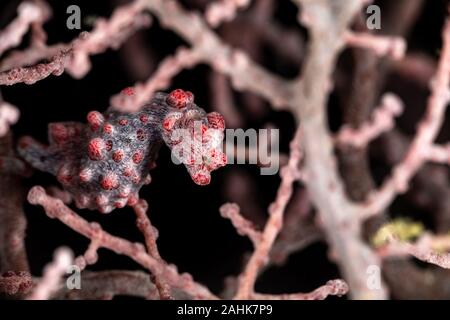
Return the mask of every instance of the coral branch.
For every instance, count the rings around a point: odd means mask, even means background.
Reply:
[[[238,234],[244,236],[248,236],[252,242],[255,248],[262,241],[262,236],[261,232],[257,231],[254,226],[252,222],[243,217],[240,213],[240,209],[238,205],[232,203],[228,203],[220,206],[220,213],[223,218],[230,219]]]
[[[344,40],[348,46],[370,49],[378,56],[389,56],[396,60],[399,60],[403,58],[406,51],[406,43],[404,39],[400,37],[383,36],[379,35],[375,35],[368,33],[356,33],[351,31],[347,31],[344,36]]]
[[[373,112],[372,121],[364,124],[359,129],[354,129],[349,126],[344,126],[338,133],[336,137],[336,143],[345,145],[349,145],[358,148],[366,147],[368,143],[386,131],[391,130],[394,126],[394,117],[399,116],[403,110],[403,105],[400,99],[396,96],[392,94],[385,94],[382,99],[382,104]]]
[[[293,101],[297,118],[302,120],[302,143],[306,157],[304,170],[308,176],[306,183],[312,201],[319,211],[328,240],[335,253],[344,276],[350,287],[350,293],[353,298],[360,299],[386,299],[386,292],[384,286],[379,290],[370,290],[366,284],[367,276],[366,272],[368,267],[374,265],[379,265],[379,259],[362,241],[360,233],[360,223],[354,218],[357,213],[355,206],[348,198],[345,193],[343,184],[337,170],[333,142],[327,127],[326,101],[330,88],[331,76],[337,57],[344,44],[343,36],[353,18],[360,8],[362,2],[358,0],[352,1],[298,1],[302,6],[300,20],[309,28],[311,37],[308,54],[304,63],[302,78],[297,80],[297,94]]]
[[[61,52],[70,49],[70,44],[56,44],[49,46],[33,46],[21,51],[14,51],[0,61],[0,69],[1,73],[27,66],[32,66],[43,60],[51,60],[51,58],[57,56]]]
[[[88,265],[92,265],[96,263],[98,260],[98,251],[100,247],[100,240],[98,234],[96,237],[92,238],[90,243],[87,249],[83,254],[79,256],[74,260],[74,264],[80,268],[80,270],[85,270]]]
[[[385,246],[378,250],[379,255],[384,258],[394,256],[401,256],[410,255],[422,261],[439,266],[446,269],[450,269],[450,254],[441,251],[447,251],[450,247],[450,240],[448,236],[444,237],[434,237],[425,233],[416,243],[403,242],[393,239]]]
[[[239,9],[242,9],[250,5],[251,1],[249,0],[219,0],[212,3],[208,6],[206,10],[205,17],[207,21],[211,26],[216,27],[221,23],[225,21],[229,21],[233,19]]]
[[[233,86],[238,90],[247,90],[255,93],[270,101],[275,109],[281,109],[286,107],[291,94],[290,89],[286,84],[284,80],[262,68],[258,65],[251,61],[247,55],[241,51],[232,48],[222,42],[208,27],[198,14],[185,12],[177,2],[173,0],[164,1],[160,0],[143,0],[147,9],[156,15],[165,28],[169,28],[176,32],[192,45],[195,49],[199,51],[202,62],[208,63],[216,70],[230,76]]]
[[[450,20],[447,20],[442,34],[443,40],[443,47],[436,75],[432,83],[432,91],[427,104],[426,115],[420,122],[417,133],[412,142],[403,161],[394,167],[390,178],[383,183],[381,189],[371,194],[368,203],[360,209],[362,217],[366,218],[378,213],[389,206],[397,194],[405,192],[411,179],[426,161],[429,147],[433,145],[435,139],[442,125],[446,109],[450,99],[450,92],[449,88],[450,82]]]
[[[431,78],[433,77],[436,72],[436,61],[430,57],[422,53],[411,53],[406,55],[403,59],[395,62],[392,67],[393,71],[394,72],[399,75],[403,78],[416,83],[422,87],[427,87]]]
[[[53,13],[46,0],[25,0],[18,6],[17,15],[0,33],[0,85],[29,84],[66,72],[76,79],[83,78],[91,69],[91,57],[111,49],[117,50],[139,29],[149,27],[154,17],[160,23],[149,33],[141,32],[123,53],[124,67],[135,84],[110,98],[111,107],[105,112],[89,112],[87,125],[73,122],[49,123],[49,147],[26,137],[17,143],[19,153],[34,167],[53,174],[67,191],[36,186],[28,192],[28,202],[43,207],[48,217],[58,220],[87,239],[89,244],[73,263],[83,270],[83,290],[71,290],[60,283],[71,258],[66,251],[58,251],[34,289],[25,247],[26,220],[23,211],[24,194],[21,179],[30,173],[30,167],[14,154],[11,127],[19,119],[18,109],[0,99],[0,282],[0,293],[8,298],[49,299],[111,299],[120,294],[149,299],[219,299],[213,292],[161,258],[157,243],[158,231],[150,221],[147,201],[138,199],[140,187],[152,181],[148,171],[154,167],[159,148],[165,143],[171,150],[184,152],[174,134],[183,130],[185,138],[195,138],[194,120],[201,120],[200,141],[190,148],[194,156],[182,160],[194,182],[200,185],[210,184],[210,172],[226,164],[226,154],[209,148],[217,141],[221,147],[226,123],[218,112],[208,113],[193,102],[193,93],[178,89],[168,94],[154,93],[184,79],[184,70],[196,67],[195,73],[204,74],[203,64],[212,69],[206,71],[210,79],[193,79],[190,90],[209,89],[199,99],[210,99],[213,109],[223,111],[229,127],[236,128],[255,124],[264,128],[279,125],[283,137],[296,127],[288,158],[284,153],[270,155],[283,158],[280,185],[266,217],[257,198],[259,194],[250,173],[226,172],[225,195],[231,202],[220,207],[221,216],[229,220],[238,234],[248,237],[254,250],[243,258],[243,270],[225,284],[224,298],[274,300],[313,300],[346,294],[355,299],[384,299],[388,297],[449,296],[450,236],[426,234],[415,224],[388,223],[373,235],[373,230],[387,219],[391,204],[399,194],[409,192],[398,201],[401,209],[404,200],[431,213],[436,232],[447,232],[450,225],[450,187],[447,167],[450,163],[450,143],[441,143],[437,135],[448,136],[448,128],[443,127],[450,96],[450,18],[442,30],[443,44],[438,66],[430,53],[405,55],[407,38],[414,48],[418,40],[407,35],[423,8],[424,0],[400,0],[383,4],[383,31],[370,30],[363,8],[370,0],[292,0],[298,8],[298,20],[307,30],[283,20],[286,7],[273,0],[256,1],[246,0],[115,0],[119,5],[109,18],[92,18],[92,32],[82,32],[67,43],[48,42],[44,25]],[[327,241],[330,259],[338,265],[342,279],[332,280],[309,293],[259,293],[254,289],[259,275],[275,264],[282,264],[290,254],[321,238]],[[76,207],[93,209],[106,213],[129,205],[133,210],[146,246],[108,233],[97,223],[88,221],[66,206],[73,200]],[[410,131],[409,119],[418,116],[418,110],[409,96],[400,94],[411,106],[396,129],[394,123],[403,110],[402,100],[392,94],[382,94],[385,87],[392,87],[387,75],[408,79],[391,89],[400,93],[411,85],[422,88],[434,74],[424,115],[412,140],[398,136],[399,129]],[[146,271],[85,271],[86,267],[98,263],[100,249],[107,249],[130,258]],[[252,146],[235,145],[229,141],[222,145],[239,161],[265,166],[261,152],[274,141],[262,137]],[[393,167],[392,172],[377,191],[370,169],[374,155]],[[156,65],[156,58],[168,51],[146,42],[149,34],[160,40],[184,44]],[[336,123],[328,112],[338,99],[342,108],[342,125],[336,136],[332,132]],[[370,272],[374,267],[383,271],[379,286],[369,286]],[[426,271],[417,271],[413,257],[431,265]],[[188,10],[183,7],[205,9],[205,14]],[[371,111],[381,95],[381,106]],[[20,88],[5,89],[10,95]],[[5,10],[2,14],[7,17],[15,13]],[[435,50],[426,45],[421,52]],[[350,55],[340,53],[350,47]],[[412,98],[426,93],[417,91]]]
[[[71,58],[72,50],[63,50],[51,59],[51,61],[47,63],[42,63],[34,66],[28,67],[23,68],[21,67],[0,73],[0,85],[13,85],[18,83],[33,84],[41,80],[46,78],[52,74],[58,76],[62,74],[69,63]]]
[[[19,293],[26,293],[32,288],[33,282],[31,276],[28,272],[22,271],[17,273],[12,271],[4,272],[0,277],[0,294],[4,293],[8,295],[15,295]]]
[[[153,75],[144,83],[139,83],[134,86],[133,90],[133,94],[129,95],[122,93],[117,94],[111,98],[111,104],[114,108],[116,110],[123,112],[137,112],[154,94],[158,90],[166,88],[170,85],[171,79],[184,69],[193,67],[200,62],[200,56],[198,50],[193,49],[179,48],[174,56],[169,56],[162,61]]]
[[[55,253],[53,262],[45,267],[44,273],[43,277],[33,290],[33,291],[28,298],[30,300],[46,300],[50,298],[58,289],[60,280],[66,272],[72,263],[73,259],[73,253],[69,249],[65,248],[59,248]]]
[[[127,296],[138,297],[153,300],[158,299],[159,295],[155,285],[151,282],[148,274],[142,271],[110,270],[111,271],[90,272],[85,270],[82,274],[82,290],[69,290],[65,288],[60,289],[55,296],[56,299],[85,300],[110,300],[117,296]]]
[[[269,206],[269,218],[261,235],[260,241],[256,242],[257,238],[252,236],[255,245],[255,249],[239,279],[239,283],[237,292],[234,298],[241,299],[249,299],[254,292],[254,285],[259,272],[262,267],[268,263],[268,256],[277,236],[281,229],[283,224],[283,217],[285,209],[291,197],[293,190],[293,184],[296,179],[298,168],[302,155],[300,146],[301,135],[299,129],[291,143],[291,154],[287,165],[282,169],[281,176],[282,181],[279,187],[275,201]]]
[[[148,253],[154,258],[158,260],[162,264],[166,264],[160,256],[156,241],[158,236],[158,232],[156,228],[152,225],[147,215],[148,205],[145,200],[140,200],[133,208],[135,212],[137,218],[136,223],[139,229],[144,236],[147,249]],[[160,298],[166,300],[172,299],[170,287],[162,277],[155,276],[155,284],[158,290]]]
[[[450,164],[450,144],[444,145],[438,145],[434,144],[434,145],[429,146],[428,151],[425,156],[428,161],[437,163],[446,164]]]
[[[42,187],[36,186],[31,189],[28,195],[28,199],[31,204],[38,204],[43,206],[48,216],[52,218],[56,218],[77,232],[93,241],[98,241],[98,248],[106,248],[111,250],[118,254],[126,255],[149,270],[155,277],[162,277],[172,286],[180,289],[186,292],[193,297],[199,299],[215,299],[218,298],[205,287],[195,282],[189,274],[184,274],[180,275],[174,266],[169,266],[164,264],[147,254],[141,244],[132,243],[124,239],[113,236],[103,230],[100,225],[94,223],[90,223],[83,219],[63,204],[61,200],[53,198],[47,195]]]
[[[68,205],[68,204],[72,203],[73,199],[70,193],[55,186],[50,186],[46,188],[47,193],[51,196],[55,198],[59,199],[64,202],[63,203]]]
[[[22,38],[26,33],[31,25],[34,23],[43,23],[49,16],[49,9],[45,3],[41,2],[38,4],[31,2],[27,1],[20,4],[18,8],[18,14],[17,18],[13,21],[4,29],[0,33],[0,56],[8,49],[16,46],[21,43]]]

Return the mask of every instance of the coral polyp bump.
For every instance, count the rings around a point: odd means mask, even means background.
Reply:
[[[226,158],[221,148],[225,126],[223,117],[215,111],[208,114],[194,103],[193,93],[177,89],[168,94],[158,93],[138,112],[130,114],[109,110],[104,113],[92,111],[87,114],[87,124],[72,122],[50,123],[48,132],[49,146],[44,145],[29,137],[21,138],[18,148],[19,154],[36,169],[54,174],[65,190],[72,195],[78,208],[96,209],[103,213],[111,212],[115,208],[121,208],[127,205],[133,206],[138,202],[140,188],[151,181],[149,172],[154,166],[160,147],[164,143],[171,149],[177,148],[177,152],[188,154],[187,161],[182,161],[194,182],[199,185],[209,184],[211,178],[210,173],[226,164]]]

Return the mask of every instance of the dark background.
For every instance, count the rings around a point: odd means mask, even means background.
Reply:
[[[273,201],[279,184],[279,176],[260,176],[258,167],[247,165],[232,165],[213,173],[212,182],[208,187],[196,187],[183,167],[173,165],[167,148],[162,148],[158,162],[158,167],[152,171],[152,183],[141,190],[140,195],[150,203],[149,215],[160,234],[158,242],[161,255],[165,260],[178,266],[179,270],[191,273],[195,279],[205,284],[218,294],[222,287],[224,277],[238,274],[242,267],[242,256],[251,250],[251,244],[247,239],[236,234],[229,221],[221,218],[218,210],[221,205],[229,200],[224,192],[230,173],[243,172],[251,175],[255,182],[254,195],[258,200],[257,204],[262,214],[266,214],[268,205]],[[30,135],[46,143],[47,125],[52,122],[67,121],[85,121],[86,114],[91,110],[106,111],[110,96],[131,85],[138,80],[127,69],[126,57],[121,50],[108,52],[91,57],[92,69],[82,80],[76,80],[65,74],[59,77],[52,76],[31,86],[22,84],[1,88],[5,100],[19,107],[21,114],[20,120],[12,129],[15,137]],[[271,268],[259,278],[255,289],[261,292],[279,293],[309,291],[323,284],[328,280],[339,276],[336,266],[327,259],[327,245],[319,242],[293,255],[285,266]],[[24,204],[28,222],[26,245],[33,274],[39,275],[45,264],[49,262],[55,249],[62,245],[68,246],[80,255],[87,247],[88,241],[59,222],[48,218],[40,207]],[[81,31],[66,29],[67,5],[77,4],[81,7],[82,19],[86,23],[90,17],[109,16],[117,2],[113,1],[55,1],[49,1],[54,11],[53,18],[44,26],[49,36],[49,43],[68,42]],[[445,11],[445,1],[426,1],[425,7],[420,18],[408,40],[410,50],[427,52],[431,57],[437,57],[440,49],[441,28]],[[116,210],[106,216],[96,212],[76,209],[82,216],[91,221],[97,221],[110,233],[135,241],[143,241],[135,225],[135,217],[129,208]],[[209,67],[201,65],[191,70],[184,71],[175,78],[170,89],[180,88],[192,91],[195,95],[196,103],[207,111],[211,111],[211,94],[208,84]],[[173,32],[161,28],[155,18],[152,27],[142,31],[152,52],[155,65],[184,42]],[[281,131],[282,150],[287,151],[288,143],[294,129],[294,121],[288,113],[271,111],[266,105],[264,114],[258,118],[244,113],[247,128],[260,128],[269,122],[279,127]],[[100,250],[98,263],[87,268],[91,270],[118,269],[136,269],[140,267],[126,257],[120,256],[106,250]],[[278,1],[277,18],[282,25],[298,28],[304,35],[304,31],[296,22],[297,8],[288,0]],[[291,78],[297,74],[298,67],[279,61],[273,53],[267,50],[263,64],[272,71]],[[1,1],[0,6],[0,27],[6,25],[14,16],[18,1]],[[58,183],[53,176],[36,171],[31,178],[24,181],[28,189],[34,185],[54,185]],[[330,120],[331,126],[336,129],[340,122],[339,111],[333,108]],[[416,104],[424,106],[427,91],[422,89],[419,94],[414,95]],[[196,6],[190,1],[181,1],[188,9],[202,10],[202,6]],[[401,123],[411,126],[407,111]],[[81,29],[90,30],[91,26],[84,23]],[[419,88],[403,89],[405,94]],[[384,7],[387,1],[379,2]],[[428,220],[419,214],[419,219]],[[240,94],[235,95],[239,102]]]

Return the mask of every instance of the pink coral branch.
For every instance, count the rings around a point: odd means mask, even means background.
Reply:
[[[211,26],[216,27],[223,22],[232,20],[235,17],[238,10],[245,8],[250,5],[251,1],[249,0],[219,0],[212,3],[207,7],[205,15],[206,20]]]
[[[302,155],[300,148],[301,135],[299,129],[291,143],[291,153],[288,163],[283,169],[281,175],[282,180],[275,201],[269,206],[269,218],[261,235],[260,241],[254,242],[255,248],[253,253],[239,278],[239,283],[237,292],[234,298],[241,299],[247,299],[251,297],[254,292],[254,285],[258,274],[261,268],[268,263],[268,256],[277,236],[282,228],[284,211],[291,197],[293,190],[293,184],[296,179],[296,174]],[[255,236],[253,241],[257,240]]]
[[[2,62],[2,70],[7,70],[0,73],[0,85],[11,85],[22,82],[28,84],[32,84],[45,78],[52,74],[57,75],[61,75],[66,69],[74,78],[80,78],[84,77],[91,67],[89,59],[90,55],[98,54],[105,51],[109,48],[117,49],[130,35],[140,28],[149,26],[151,21],[148,15],[141,13],[142,9],[142,1],[136,1],[130,4],[125,5],[116,9],[109,20],[102,19],[98,20],[92,32],[84,32],[77,38],[68,44],[58,44],[50,47],[44,46],[33,47],[23,52],[14,52],[7,62]],[[28,67],[24,67],[23,63],[32,64],[43,59],[51,59],[50,63],[44,63]],[[6,66],[13,67],[12,69],[6,68]]]
[[[443,164],[450,164],[450,144],[443,145],[439,145],[436,144],[429,146],[427,154],[425,156],[428,161]]]
[[[337,257],[343,276],[349,284],[352,298],[361,299],[385,299],[387,295],[383,284],[379,290],[372,290],[367,287],[367,268],[373,265],[378,266],[380,262],[378,258],[364,242],[361,236],[361,223],[354,218],[357,213],[355,204],[349,200],[337,168],[333,141],[330,135],[327,122],[327,99],[331,86],[331,76],[339,53],[345,44],[343,36],[362,4],[360,0],[337,0],[320,1],[296,0],[302,7],[300,21],[308,27],[310,34],[308,54],[304,62],[302,76],[297,79],[296,85],[297,93],[292,102],[296,117],[302,121],[302,145],[306,154],[304,168],[308,177],[305,183],[312,201],[319,213],[327,238]]]
[[[40,281],[33,290],[33,291],[28,297],[29,300],[45,300],[50,299],[53,294],[58,290],[61,279],[68,269],[72,263],[73,257],[73,253],[69,249],[65,248],[59,248],[55,253],[53,262],[45,267],[44,274]]]
[[[169,28],[176,32],[193,47],[200,52],[201,61],[210,65],[217,71],[223,73],[231,78],[231,82],[235,89],[242,91],[245,90],[255,93],[270,101],[274,109],[282,109],[287,107],[289,98],[292,96],[289,85],[286,85],[286,81],[276,75],[271,73],[255,63],[241,50],[234,49],[222,42],[218,36],[214,33],[197,13],[187,13],[175,0],[143,0],[145,3],[145,7],[157,16],[164,27]]]
[[[241,215],[239,205],[232,203],[228,203],[220,206],[220,212],[221,216],[230,220],[238,233],[240,235],[249,237],[255,248],[261,242],[262,236],[261,232],[257,231],[254,226],[252,222],[248,220]]]
[[[98,260],[98,251],[100,248],[100,239],[98,234],[95,238],[91,239],[91,241],[86,251],[75,259],[74,264],[78,266],[80,270],[84,270],[88,265],[92,265],[96,263]],[[94,224],[95,229],[98,226]]]
[[[143,11],[149,11],[158,18],[162,26],[178,34],[190,46],[176,51],[174,55],[164,59],[152,76],[144,83],[140,83],[111,98],[111,103],[118,112],[135,112],[159,90],[169,86],[173,78],[185,69],[204,63],[220,75],[214,78],[213,90],[220,90],[215,97],[218,107],[228,110],[233,101],[232,92],[224,76],[228,76],[234,89],[246,92],[244,102],[255,101],[262,111],[262,100],[248,95],[253,92],[269,101],[274,109],[292,112],[297,123],[301,123],[291,144],[291,154],[287,165],[281,170],[281,183],[275,200],[269,208],[269,217],[261,232],[242,214],[238,205],[226,204],[220,208],[222,216],[229,219],[239,234],[247,236],[253,242],[254,250],[233,289],[238,289],[234,298],[263,299],[323,299],[329,295],[342,295],[349,291],[352,298],[387,298],[387,290],[382,283],[380,291],[367,287],[367,267],[380,266],[381,258],[392,256],[411,256],[446,268],[450,268],[450,257],[435,248],[436,242],[426,242],[424,238],[415,243],[402,243],[394,240],[378,252],[369,247],[362,236],[363,220],[386,209],[399,193],[407,191],[410,180],[426,162],[449,164],[450,146],[434,144],[441,127],[450,97],[450,20],[444,28],[444,46],[424,118],[404,160],[394,167],[392,175],[364,204],[351,201],[351,184],[345,184],[336,159],[336,147],[346,146],[359,157],[364,154],[364,148],[378,136],[394,127],[394,118],[402,112],[401,100],[386,94],[370,121],[364,124],[365,110],[351,126],[344,126],[334,138],[328,127],[327,100],[333,85],[333,71],[340,53],[345,46],[371,50],[369,62],[356,68],[362,76],[372,77],[376,66],[386,62],[377,62],[375,55],[401,59],[406,51],[405,39],[354,32],[349,30],[355,16],[367,1],[357,0],[294,0],[300,7],[300,20],[308,29],[308,49],[284,43],[278,35],[298,35],[284,32],[280,26],[270,31],[255,31],[256,37],[248,40],[242,35],[244,49],[235,49],[223,41],[210,27],[235,18],[238,10],[248,7],[251,0],[218,0],[207,8],[205,17],[198,13],[186,11],[176,0],[136,0],[115,10],[109,19],[98,19],[91,33],[83,33],[68,44],[47,45],[43,24],[45,17],[22,12],[27,5],[40,7],[41,0],[19,6],[19,16],[0,35],[0,55],[18,44],[31,27],[31,46],[23,51],[15,51],[0,63],[0,86],[21,83],[32,84],[53,74],[59,75],[66,71],[76,78],[82,78],[90,69],[90,56],[120,46],[133,32],[150,24],[150,17]],[[99,248],[106,248],[129,257],[147,269],[152,274],[107,274],[99,280],[92,277],[92,296],[104,298],[131,292],[140,280],[145,281],[138,296],[167,299],[178,296],[177,290],[195,298],[217,299],[215,295],[202,285],[194,281],[189,274],[180,274],[175,266],[167,264],[160,256],[156,242],[158,236],[147,215],[147,204],[143,201],[134,206],[138,227],[144,237],[147,251],[143,246],[109,234],[97,223],[89,223],[41,188],[36,186],[29,192],[29,202],[43,206],[49,217],[56,218],[90,240],[89,248],[74,262],[83,269],[97,262]],[[277,295],[256,293],[254,287],[258,276],[269,264],[271,259],[280,261],[293,251],[321,237],[325,234],[332,252],[348,285],[342,280],[334,280],[310,293],[298,293]],[[19,267],[9,268],[15,271],[27,268],[23,251],[24,223],[10,218],[11,213],[19,212],[16,205],[3,211],[3,221],[12,221],[18,228],[1,230],[5,244],[0,246],[8,258],[1,261]],[[263,41],[282,45],[274,51],[299,65],[302,57],[301,76],[289,81],[254,63],[262,58],[260,47]],[[421,85],[433,69],[433,64],[422,59],[394,63],[401,75],[413,74]],[[250,35],[273,15],[273,5],[265,3],[254,5],[260,15],[249,13]],[[44,298],[50,298],[60,276],[54,270],[39,283],[36,294]],[[9,174],[25,174],[26,166],[11,155],[1,156],[1,169],[7,169]],[[0,133],[15,121],[10,109],[0,107]],[[315,207],[323,233],[311,225],[303,225],[307,213],[311,211],[310,204]],[[301,180],[308,193],[306,204],[293,197],[294,183]],[[2,276],[0,281],[10,292],[23,290],[16,280]],[[290,202],[303,207],[294,206],[294,210],[305,214],[289,220],[287,207]],[[235,124],[242,122],[239,114],[231,112],[230,117]],[[113,276],[120,280],[109,286],[103,283]],[[250,147],[245,154],[252,155],[259,149]],[[370,94],[368,107],[379,93]],[[246,25],[240,16],[236,26]],[[368,81],[367,89],[373,84],[379,85],[378,81]],[[294,222],[295,226],[282,230],[283,226]],[[240,202],[246,213],[252,212]],[[352,113],[352,106],[347,106],[347,113]],[[126,286],[127,278],[134,283]],[[104,292],[98,292],[101,286],[105,286]],[[441,244],[448,251],[447,243]]]
[[[394,126],[394,117],[399,116],[403,110],[403,105],[400,99],[396,96],[392,94],[385,94],[382,99],[382,104],[373,112],[372,121],[364,124],[357,130],[345,125],[338,133],[336,137],[336,143],[343,145],[348,145],[359,148],[365,147],[371,141],[386,131],[391,130]]]
[[[410,255],[420,260],[446,269],[450,269],[450,253],[441,252],[441,250],[448,250],[450,247],[450,241],[449,237],[436,237],[426,234],[414,243],[403,242],[393,239],[386,245],[382,247],[378,250],[378,254],[383,258],[395,256],[401,256]]]
[[[9,271],[0,275],[0,293],[4,293],[8,295],[15,295],[19,293],[26,293],[32,288],[33,282],[32,278],[29,272],[23,271],[17,272]]]
[[[233,93],[230,85],[227,78],[223,75],[215,72],[211,72],[210,77],[209,75],[211,90],[215,94],[210,98],[212,99],[211,103],[215,110],[223,115],[226,121],[228,128],[237,128],[242,127],[243,122],[243,118],[240,114],[237,108],[236,103],[233,97]]]
[[[22,177],[30,175],[30,167],[17,157],[14,151],[13,137],[10,131],[5,136],[0,138],[0,239],[0,272],[29,272],[29,265],[25,245],[25,239],[27,226],[27,222],[23,208],[23,203],[25,200],[25,192],[23,185]]]
[[[404,57],[406,50],[406,43],[404,39],[400,37],[385,36],[370,34],[372,33],[359,33],[348,31],[344,35],[344,39],[347,45],[353,47],[363,48],[372,50],[377,56],[389,56],[396,60],[400,60]]]
[[[46,78],[52,74],[58,76],[63,74],[64,70],[69,63],[72,50],[63,50],[51,59],[51,61],[47,63],[42,63],[34,66],[22,68],[22,67],[17,68],[7,71],[0,73],[0,85],[13,85],[18,83],[33,84],[41,80]]]
[[[133,93],[129,95],[122,93],[117,94],[111,98],[111,105],[117,110],[123,112],[135,112],[149,100],[157,90],[163,89],[169,86],[171,79],[184,69],[193,67],[200,62],[200,56],[198,50],[193,49],[179,48],[175,54],[175,55],[165,58],[159,65],[154,74],[144,83],[139,83],[134,86]]]
[[[105,51],[109,48],[117,49],[132,34],[139,29],[144,27],[148,27],[151,21],[149,16],[141,13],[143,6],[142,1],[135,1],[130,4],[122,6],[116,9],[109,20],[103,19],[98,19],[93,31],[83,35],[73,43],[74,52],[72,61],[68,68],[69,73],[74,77],[79,79],[85,76],[90,69],[90,65],[89,56],[101,53]]]
[[[18,121],[20,114],[18,108],[8,103],[1,100],[1,97],[0,100],[0,137],[2,137],[6,135],[9,130],[10,126],[14,124]]]
[[[100,248],[106,248],[111,250],[118,254],[126,255],[152,272],[152,274],[158,277],[163,277],[172,286],[185,291],[193,297],[199,299],[216,299],[217,297],[213,294],[204,286],[195,282],[189,274],[180,275],[174,266],[170,266],[162,263],[148,254],[146,252],[142,245],[138,243],[132,243],[124,239],[116,237],[104,231],[101,226],[95,223],[89,223],[63,204],[61,200],[53,198],[47,195],[42,187],[36,186],[31,189],[28,195],[28,199],[31,204],[38,204],[43,206],[48,216],[52,218],[56,218],[77,232],[93,241]]]
[[[73,290],[62,288],[55,296],[56,299],[65,299],[76,300],[87,299],[91,300],[95,299],[110,300],[119,295],[124,296],[140,297],[151,300],[155,300],[159,298],[158,292],[156,288],[149,278],[148,274],[142,271],[112,270],[107,271],[93,272],[86,271],[82,273],[83,281],[83,285],[82,290]]]
[[[158,236],[158,232],[156,228],[151,224],[150,220],[147,215],[148,205],[145,200],[140,200],[133,208],[135,212],[137,218],[136,223],[139,229],[144,236],[147,249],[148,253],[154,258],[158,260],[162,264],[166,264],[161,257],[156,243]],[[155,284],[158,290],[160,298],[166,300],[172,299],[170,287],[167,282],[163,278],[155,276]]]
[[[443,40],[443,47],[436,74],[432,84],[432,91],[427,104],[426,114],[418,126],[418,131],[409,148],[403,161],[394,167],[392,176],[383,183],[382,187],[371,195],[367,204],[360,209],[362,217],[366,218],[378,213],[388,207],[398,193],[404,193],[408,188],[408,184],[411,179],[427,160],[427,155],[443,123],[446,109],[450,99],[450,92],[449,88],[450,82],[450,20],[447,20],[442,34]]]
[[[290,204],[285,213],[284,226],[272,248],[270,255],[271,264],[282,265],[292,253],[297,252],[311,244],[323,238],[323,234],[319,227],[315,225],[314,220],[311,214],[312,206],[306,189],[299,189],[293,194]]]

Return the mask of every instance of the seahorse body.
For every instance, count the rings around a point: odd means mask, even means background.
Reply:
[[[72,194],[78,208],[98,209],[101,213],[110,213],[113,209],[136,204],[139,198],[138,193],[142,185],[150,183],[149,171],[155,166],[155,161],[160,147],[164,143],[181,157],[194,182],[203,186],[210,182],[210,172],[226,164],[226,158],[220,148],[225,126],[223,117],[215,111],[208,114],[194,103],[192,93],[178,89],[169,94],[157,93],[150,102],[137,113],[127,114],[111,111],[103,113],[92,111],[87,114],[87,124],[72,122],[50,123],[48,132],[49,146],[43,145],[30,137],[24,137],[19,142],[18,150],[20,155],[35,168],[55,175],[65,190]]]

